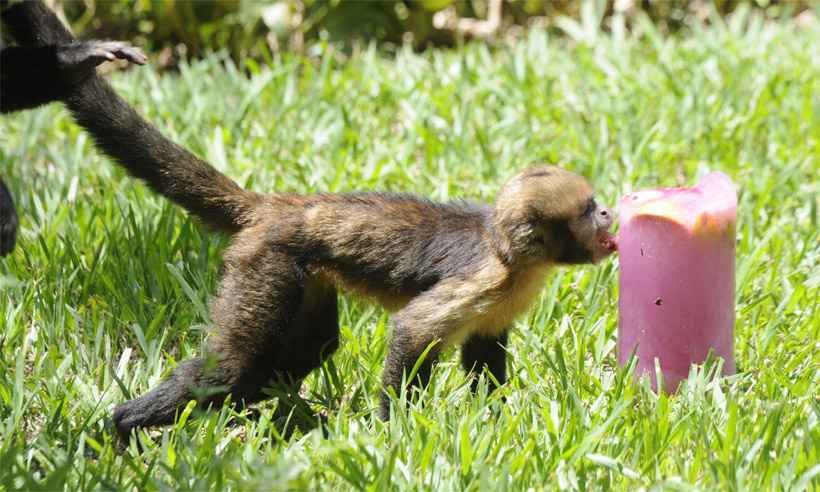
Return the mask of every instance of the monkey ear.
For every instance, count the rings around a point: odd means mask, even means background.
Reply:
[[[533,246],[541,243],[545,233],[540,219],[530,209],[518,207],[504,210],[497,210],[492,223],[491,234],[491,242],[497,255],[506,264],[513,263],[517,257],[529,250]]]
[[[501,259],[503,263],[508,264],[512,263],[513,259],[513,251],[511,239],[508,234],[497,227],[493,227],[490,232],[491,244],[497,256]]]

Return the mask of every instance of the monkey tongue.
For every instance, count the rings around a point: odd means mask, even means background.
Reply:
[[[604,231],[598,233],[598,240],[602,247],[609,252],[614,252],[618,250],[618,244],[616,236],[608,232]]]

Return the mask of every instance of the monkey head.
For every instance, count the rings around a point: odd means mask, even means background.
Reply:
[[[530,262],[566,264],[595,263],[614,252],[617,247],[614,238],[608,231],[613,221],[613,212],[595,201],[591,186],[582,176],[554,166],[538,166],[526,170],[509,180],[498,194],[492,218],[491,231],[498,255],[509,264]]]

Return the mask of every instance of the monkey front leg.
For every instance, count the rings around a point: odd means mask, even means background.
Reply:
[[[415,298],[393,317],[393,332],[386,361],[383,379],[385,389],[391,388],[400,396],[405,389],[401,387],[403,376],[409,378],[414,367],[421,356],[430,348],[413,379],[407,381],[408,387],[418,383],[426,385],[429,379],[432,366],[443,346],[451,342],[463,330],[468,328],[476,313],[482,306],[485,295],[485,284],[470,277],[454,279],[447,279]],[[385,392],[381,397],[380,417],[385,420],[389,418],[389,396]]]
[[[406,377],[408,396],[413,385],[426,386],[429,381],[432,366],[439,354],[441,341],[437,340],[437,336],[429,331],[425,333],[420,327],[410,327],[398,318],[394,322],[393,332],[388,351],[383,376],[384,391],[381,395],[379,417],[383,420],[389,420],[390,399],[386,389],[392,388],[398,397],[405,390],[402,386],[402,381]],[[418,369],[412,380],[410,380],[412,370],[429,346],[431,347]]]
[[[463,344],[461,349],[462,367],[468,372],[475,372],[471,384],[471,388],[474,393],[478,385],[478,374],[485,369],[496,381],[491,383],[491,390],[497,389],[496,383],[500,386],[506,382],[506,347],[508,336],[506,331],[499,336],[491,336],[473,335]]]

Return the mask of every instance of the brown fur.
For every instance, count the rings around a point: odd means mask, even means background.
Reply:
[[[529,169],[512,178],[499,192],[494,206],[464,202],[438,203],[406,194],[361,193],[303,196],[288,194],[262,195],[246,191],[202,160],[167,139],[143,119],[100,78],[95,75],[72,91],[66,102],[79,123],[90,132],[101,149],[158,192],[186,208],[209,225],[233,236],[224,254],[224,271],[210,309],[215,330],[202,357],[181,362],[167,380],[151,391],[114,409],[114,421],[121,436],[128,436],[133,428],[172,423],[178,410],[193,398],[203,404],[220,404],[229,393],[235,401],[253,402],[265,397],[264,387],[278,381],[297,384],[338,347],[337,290],[366,296],[393,310],[391,339],[383,376],[385,389],[379,415],[388,417],[390,409],[388,393],[402,393],[403,383],[426,349],[432,348],[411,382],[427,382],[432,364],[444,344],[462,343],[462,364],[466,370],[486,370],[500,383],[504,383],[506,334],[515,318],[531,307],[552,265],[596,262],[611,252],[605,232],[611,223],[611,214],[592,200],[592,190],[584,178],[558,167],[542,166]]]
[[[530,169],[512,179],[502,190],[494,208],[463,202],[440,204],[410,196],[372,193],[304,196],[275,195],[243,201],[244,191],[233,196],[233,203],[244,203],[236,217],[244,223],[225,252],[225,272],[211,310],[217,330],[207,349],[216,366],[208,371],[201,358],[184,365],[156,390],[119,406],[114,416],[121,434],[127,435],[133,427],[169,423],[175,410],[192,398],[216,404],[229,393],[247,402],[263,398],[262,388],[271,381],[297,383],[338,347],[336,297],[337,289],[364,296],[394,311],[393,336],[385,369],[385,387],[397,392],[421,354],[429,347],[434,347],[417,375],[422,384],[429,377],[430,365],[444,345],[461,344],[472,346],[469,368],[486,366],[503,383],[503,343],[515,318],[527,311],[540,292],[549,268],[559,263],[593,262],[609,253],[599,239],[611,222],[608,211],[596,206],[587,211],[592,189],[579,175],[544,165],[538,174],[529,177]],[[382,398],[381,416],[389,416],[389,397]],[[204,399],[194,388],[218,387]]]

